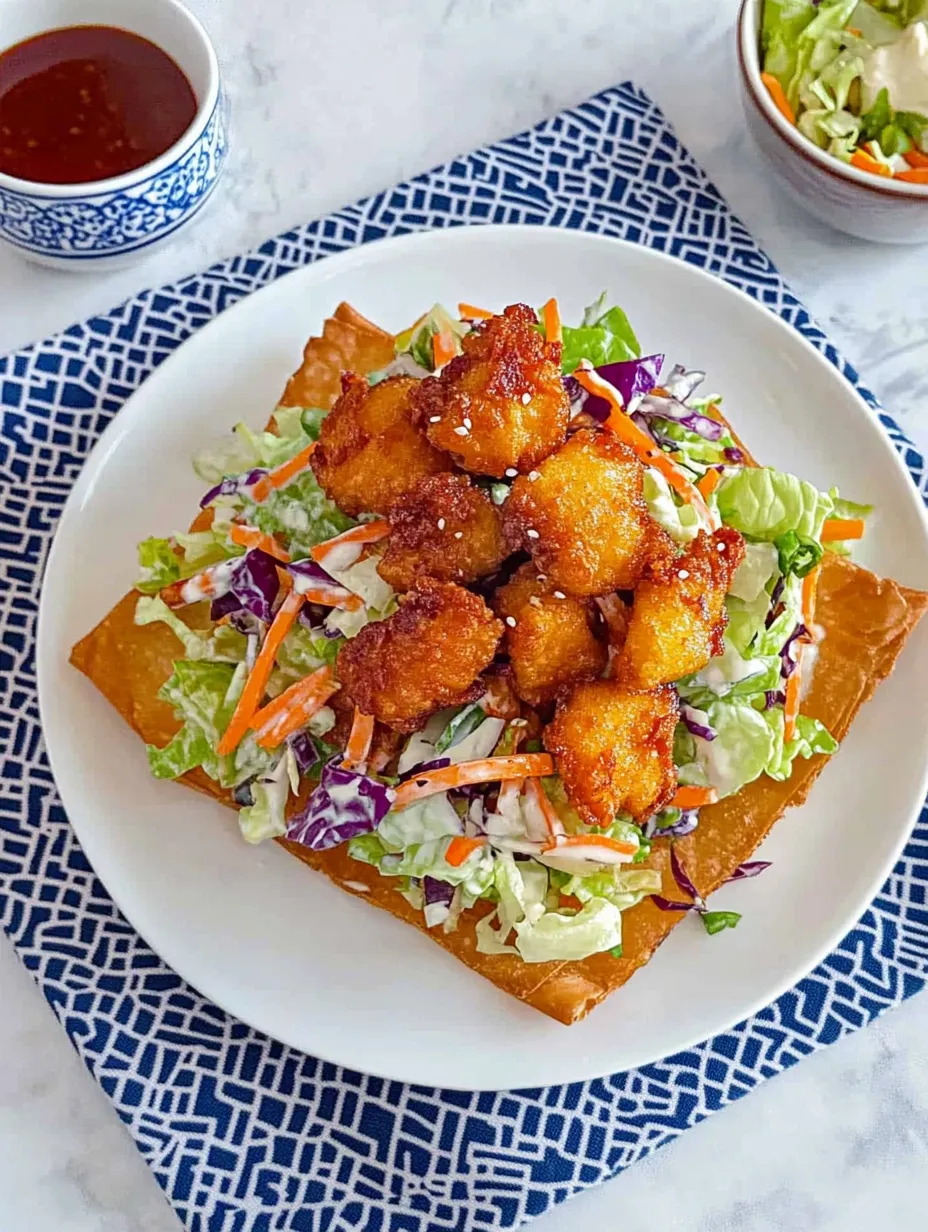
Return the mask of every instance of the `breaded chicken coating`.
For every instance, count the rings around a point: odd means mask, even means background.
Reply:
[[[614,680],[598,680],[579,684],[558,705],[555,717],[544,732],[545,747],[554,755],[569,798],[583,820],[592,825],[609,826],[622,810],[639,819],[647,818],[671,799],[676,789],[677,777],[672,755],[673,738],[678,714],[678,700],[675,690],[667,686],[648,692],[630,693]]]
[[[677,680],[704,667],[712,656],[722,653],[727,614],[723,603],[735,571],[745,556],[744,541],[737,531],[724,527],[709,534],[701,532],[683,555],[653,571],[636,588],[625,642],[616,664],[616,677],[629,688],[646,689]]]
[[[366,378],[347,373],[342,376],[342,393],[322,423],[318,444],[311,460],[312,469],[321,487],[343,512],[353,517],[365,512],[386,514],[392,504],[419,478],[451,468],[450,460],[433,448],[414,424],[410,394],[418,382],[410,377],[392,377],[369,388]]]
[[[601,675],[607,660],[607,648],[594,634],[596,611],[593,601],[569,595],[539,571],[532,561],[519,568],[510,581],[496,592],[493,606],[506,622],[506,641],[518,695],[530,705],[537,706],[554,699],[562,689],[579,681],[593,679]]]
[[[346,694],[362,710],[398,732],[416,731],[432,711],[481,697],[485,687],[478,675],[492,662],[504,627],[480,597],[453,583],[442,583],[422,578],[391,617],[367,625],[338,652],[336,672]]]
[[[496,570],[508,554],[498,509],[483,490],[474,485],[467,475],[443,473],[420,478],[393,505],[388,514],[391,530],[384,555],[378,567],[381,576],[397,590],[406,591],[420,577],[427,576],[442,581],[471,582]]]
[[[413,396],[420,422],[433,445],[453,455],[463,469],[502,478],[507,470],[528,471],[564,442],[569,418],[569,401],[560,375],[561,343],[546,342],[537,329],[537,316],[531,308],[519,304],[507,307],[502,315],[489,319],[462,340],[463,354],[450,361],[438,376],[424,379]]]
[[[516,479],[503,506],[505,527],[511,542],[528,548],[540,570],[566,591],[579,595],[603,595],[635,586],[649,561],[673,555],[671,540],[649,514],[643,495],[643,466],[631,450],[610,432],[585,429],[576,432],[559,450],[541,463],[537,471]]]

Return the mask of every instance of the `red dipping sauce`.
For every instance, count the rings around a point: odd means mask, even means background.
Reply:
[[[163,154],[179,139],[195,118],[198,103],[189,81],[174,60],[152,42],[116,27],[87,25],[52,30],[15,45],[0,54],[0,172],[26,180],[48,184],[75,184],[102,180],[137,169]]]

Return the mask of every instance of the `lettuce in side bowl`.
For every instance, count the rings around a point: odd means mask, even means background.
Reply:
[[[762,81],[777,109],[805,138],[837,160],[871,174],[909,184],[928,185],[928,5],[922,0],[838,0],[825,4],[806,0],[764,0],[760,32]]]

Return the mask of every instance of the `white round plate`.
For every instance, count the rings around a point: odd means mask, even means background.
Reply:
[[[777,317],[720,281],[653,251],[609,239],[560,230],[478,227],[411,236],[364,246],[295,272],[240,303],[191,338],[149,378],[109,426],[84,469],[61,520],[42,595],[38,657],[42,718],[52,766],[68,815],[96,872],[143,938],[185,979],[236,1017],[299,1049],[361,1071],[422,1084],[470,1089],[532,1087],[599,1076],[659,1059],[727,1028],[765,1005],[809,971],[857,920],[901,851],[924,797],[928,714],[928,625],[916,632],[896,673],[867,705],[805,806],[786,815],[762,849],[773,866],[762,878],[723,889],[712,906],[744,911],[740,928],[709,939],[695,921],[684,920],[648,966],[583,1022],[568,1029],[501,993],[409,926],[342,892],[271,843],[257,850],[240,840],[234,814],[195,793],[149,777],[144,748],[120,717],[67,662],[70,646],[96,624],[134,579],[136,541],[186,526],[204,488],[189,466],[190,455],[241,419],[262,425],[312,333],[343,298],[384,327],[399,331],[435,301],[478,303],[497,310],[517,300],[536,305],[555,294],[569,323],[606,287],[625,309],[645,349],[709,372],[707,388],[722,394],[737,431],[761,460],[878,507],[860,553],[861,562],[906,584],[928,588],[928,538],[920,502],[898,457],[860,398],[828,362]]]

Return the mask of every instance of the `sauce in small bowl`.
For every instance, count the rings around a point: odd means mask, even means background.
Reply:
[[[189,80],[170,56],[148,39],[114,26],[86,25],[50,30],[17,44],[0,54],[0,172],[24,180],[48,184],[72,184],[94,182],[130,172],[157,158],[178,141],[197,115],[197,100]]]
[[[60,269],[100,270],[130,263],[171,242],[206,207],[226,163],[228,112],[215,51],[203,26],[180,0],[0,0],[0,239],[31,260]]]

